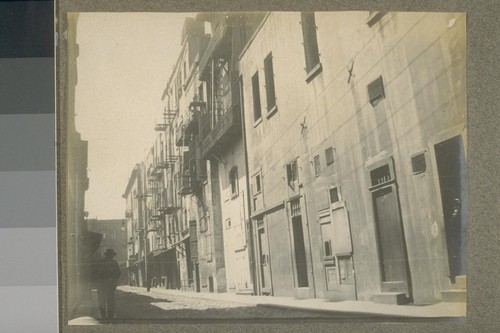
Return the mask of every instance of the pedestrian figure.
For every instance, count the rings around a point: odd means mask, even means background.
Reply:
[[[102,319],[111,319],[114,317],[115,305],[115,293],[117,282],[121,274],[119,266],[117,262],[112,258],[117,254],[111,249],[107,249],[103,258],[96,262],[93,270],[93,274],[97,288],[98,294],[98,304]]]

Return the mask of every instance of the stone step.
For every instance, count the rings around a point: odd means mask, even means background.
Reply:
[[[459,289],[466,290],[467,284],[467,280],[466,275],[463,275],[455,277],[455,284],[453,285],[454,289]]]
[[[466,295],[466,290],[462,289],[453,289],[449,290],[446,290],[441,292],[442,296],[442,301],[445,302],[451,302],[455,303],[460,302],[466,302],[467,294]]]
[[[235,293],[238,295],[251,295],[249,296],[253,295],[253,289],[242,289],[238,291]]]
[[[372,295],[371,299],[374,303],[385,304],[392,304],[396,305],[407,304],[409,301],[405,293],[397,292],[383,292],[385,293],[376,294]]]

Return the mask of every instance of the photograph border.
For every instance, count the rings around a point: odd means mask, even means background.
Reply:
[[[497,91],[498,69],[494,55],[500,53],[495,38],[499,33],[496,21],[495,0],[475,1],[421,1],[419,5],[406,1],[300,1],[255,1],[251,3],[240,0],[198,1],[179,2],[171,0],[144,2],[125,0],[94,1],[90,0],[60,0],[55,2],[56,28],[56,63],[57,183],[58,202],[57,209],[58,222],[59,326],[61,332],[136,332],[179,331],[202,332],[210,331],[225,332],[239,331],[244,332],[263,330],[272,332],[329,331],[336,329],[359,332],[371,332],[375,331],[392,332],[410,331],[415,332],[467,332],[471,331],[492,332],[499,327],[499,291],[497,277],[499,244],[497,240],[500,214],[496,200],[500,195],[498,171],[499,113],[495,111],[499,104]],[[327,11],[345,11],[364,10],[466,12],[467,16],[467,106],[469,197],[468,222],[467,289],[467,319],[460,318],[455,321],[435,319],[431,320],[406,320],[402,322],[373,320],[291,320],[286,319],[266,320],[250,323],[246,320],[194,321],[190,323],[155,324],[138,323],[94,326],[68,326],[64,292],[66,287],[63,270],[65,263],[65,197],[66,144],[64,140],[66,136],[66,74],[68,69],[67,58],[67,12],[187,12],[215,11],[299,11],[304,10]]]

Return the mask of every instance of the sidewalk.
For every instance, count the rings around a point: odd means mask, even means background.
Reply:
[[[261,296],[238,295],[230,293],[197,293],[195,292],[155,288],[151,288],[151,293],[155,293],[186,297],[197,299],[215,300],[250,305],[297,309],[298,310],[314,311],[351,314],[364,314],[368,317],[373,316],[403,317],[408,318],[456,318],[465,317],[466,313],[466,303],[448,303],[444,302],[431,305],[398,305],[380,304],[367,301],[346,301],[334,302],[322,299],[297,299],[290,297]],[[144,291],[144,288],[126,286],[122,286],[117,289],[127,292],[131,292]]]

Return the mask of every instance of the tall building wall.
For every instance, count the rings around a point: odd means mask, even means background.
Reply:
[[[245,289],[251,289],[253,285],[251,280],[248,242],[246,226],[246,222],[248,218],[248,193],[246,189],[246,179],[245,160],[243,142],[242,138],[236,138],[232,146],[228,146],[223,158],[226,163],[220,166],[219,171],[219,175],[221,191],[222,213],[221,219],[222,223],[224,254],[226,266],[227,288],[229,292],[236,292]]]
[[[383,291],[381,260],[381,239],[374,205],[377,189],[373,187],[373,171],[380,165],[391,165],[397,204],[395,214],[401,217],[402,247],[407,253],[409,294],[418,304],[440,300],[440,292],[450,286],[446,239],[436,158],[436,144],[459,135],[465,143],[465,16],[461,14],[423,13],[388,13],[371,27],[367,25],[368,12],[338,13],[319,13],[314,14],[321,69],[311,79],[305,69],[301,13],[271,13],[241,58],[240,69],[243,79],[243,86],[250,175],[260,170],[262,183],[262,207],[257,207],[254,222],[262,219],[268,236],[273,294],[288,295],[293,284],[297,296],[339,299],[354,298],[366,300]],[[277,111],[271,114],[266,111],[266,95],[264,59],[272,52]],[[334,260],[325,260],[323,219],[327,214],[334,232],[333,240],[349,254],[336,254]],[[291,219],[293,201],[296,196],[300,198],[304,254],[298,260],[295,236],[298,232]],[[382,76],[385,97],[374,106],[370,102],[367,85]],[[259,76],[262,116],[255,122],[252,80],[256,72]],[[286,164],[297,162],[298,183],[295,189],[288,186]],[[303,259],[307,265],[307,292],[300,288],[298,262]],[[427,167],[423,172],[415,172],[411,158],[422,153]],[[339,200],[331,204],[330,189],[338,191]],[[330,148],[333,162],[327,163],[326,151]],[[346,235],[347,239],[336,239],[338,234]],[[335,284],[328,280],[336,276]],[[283,264],[285,258],[291,265]]]

